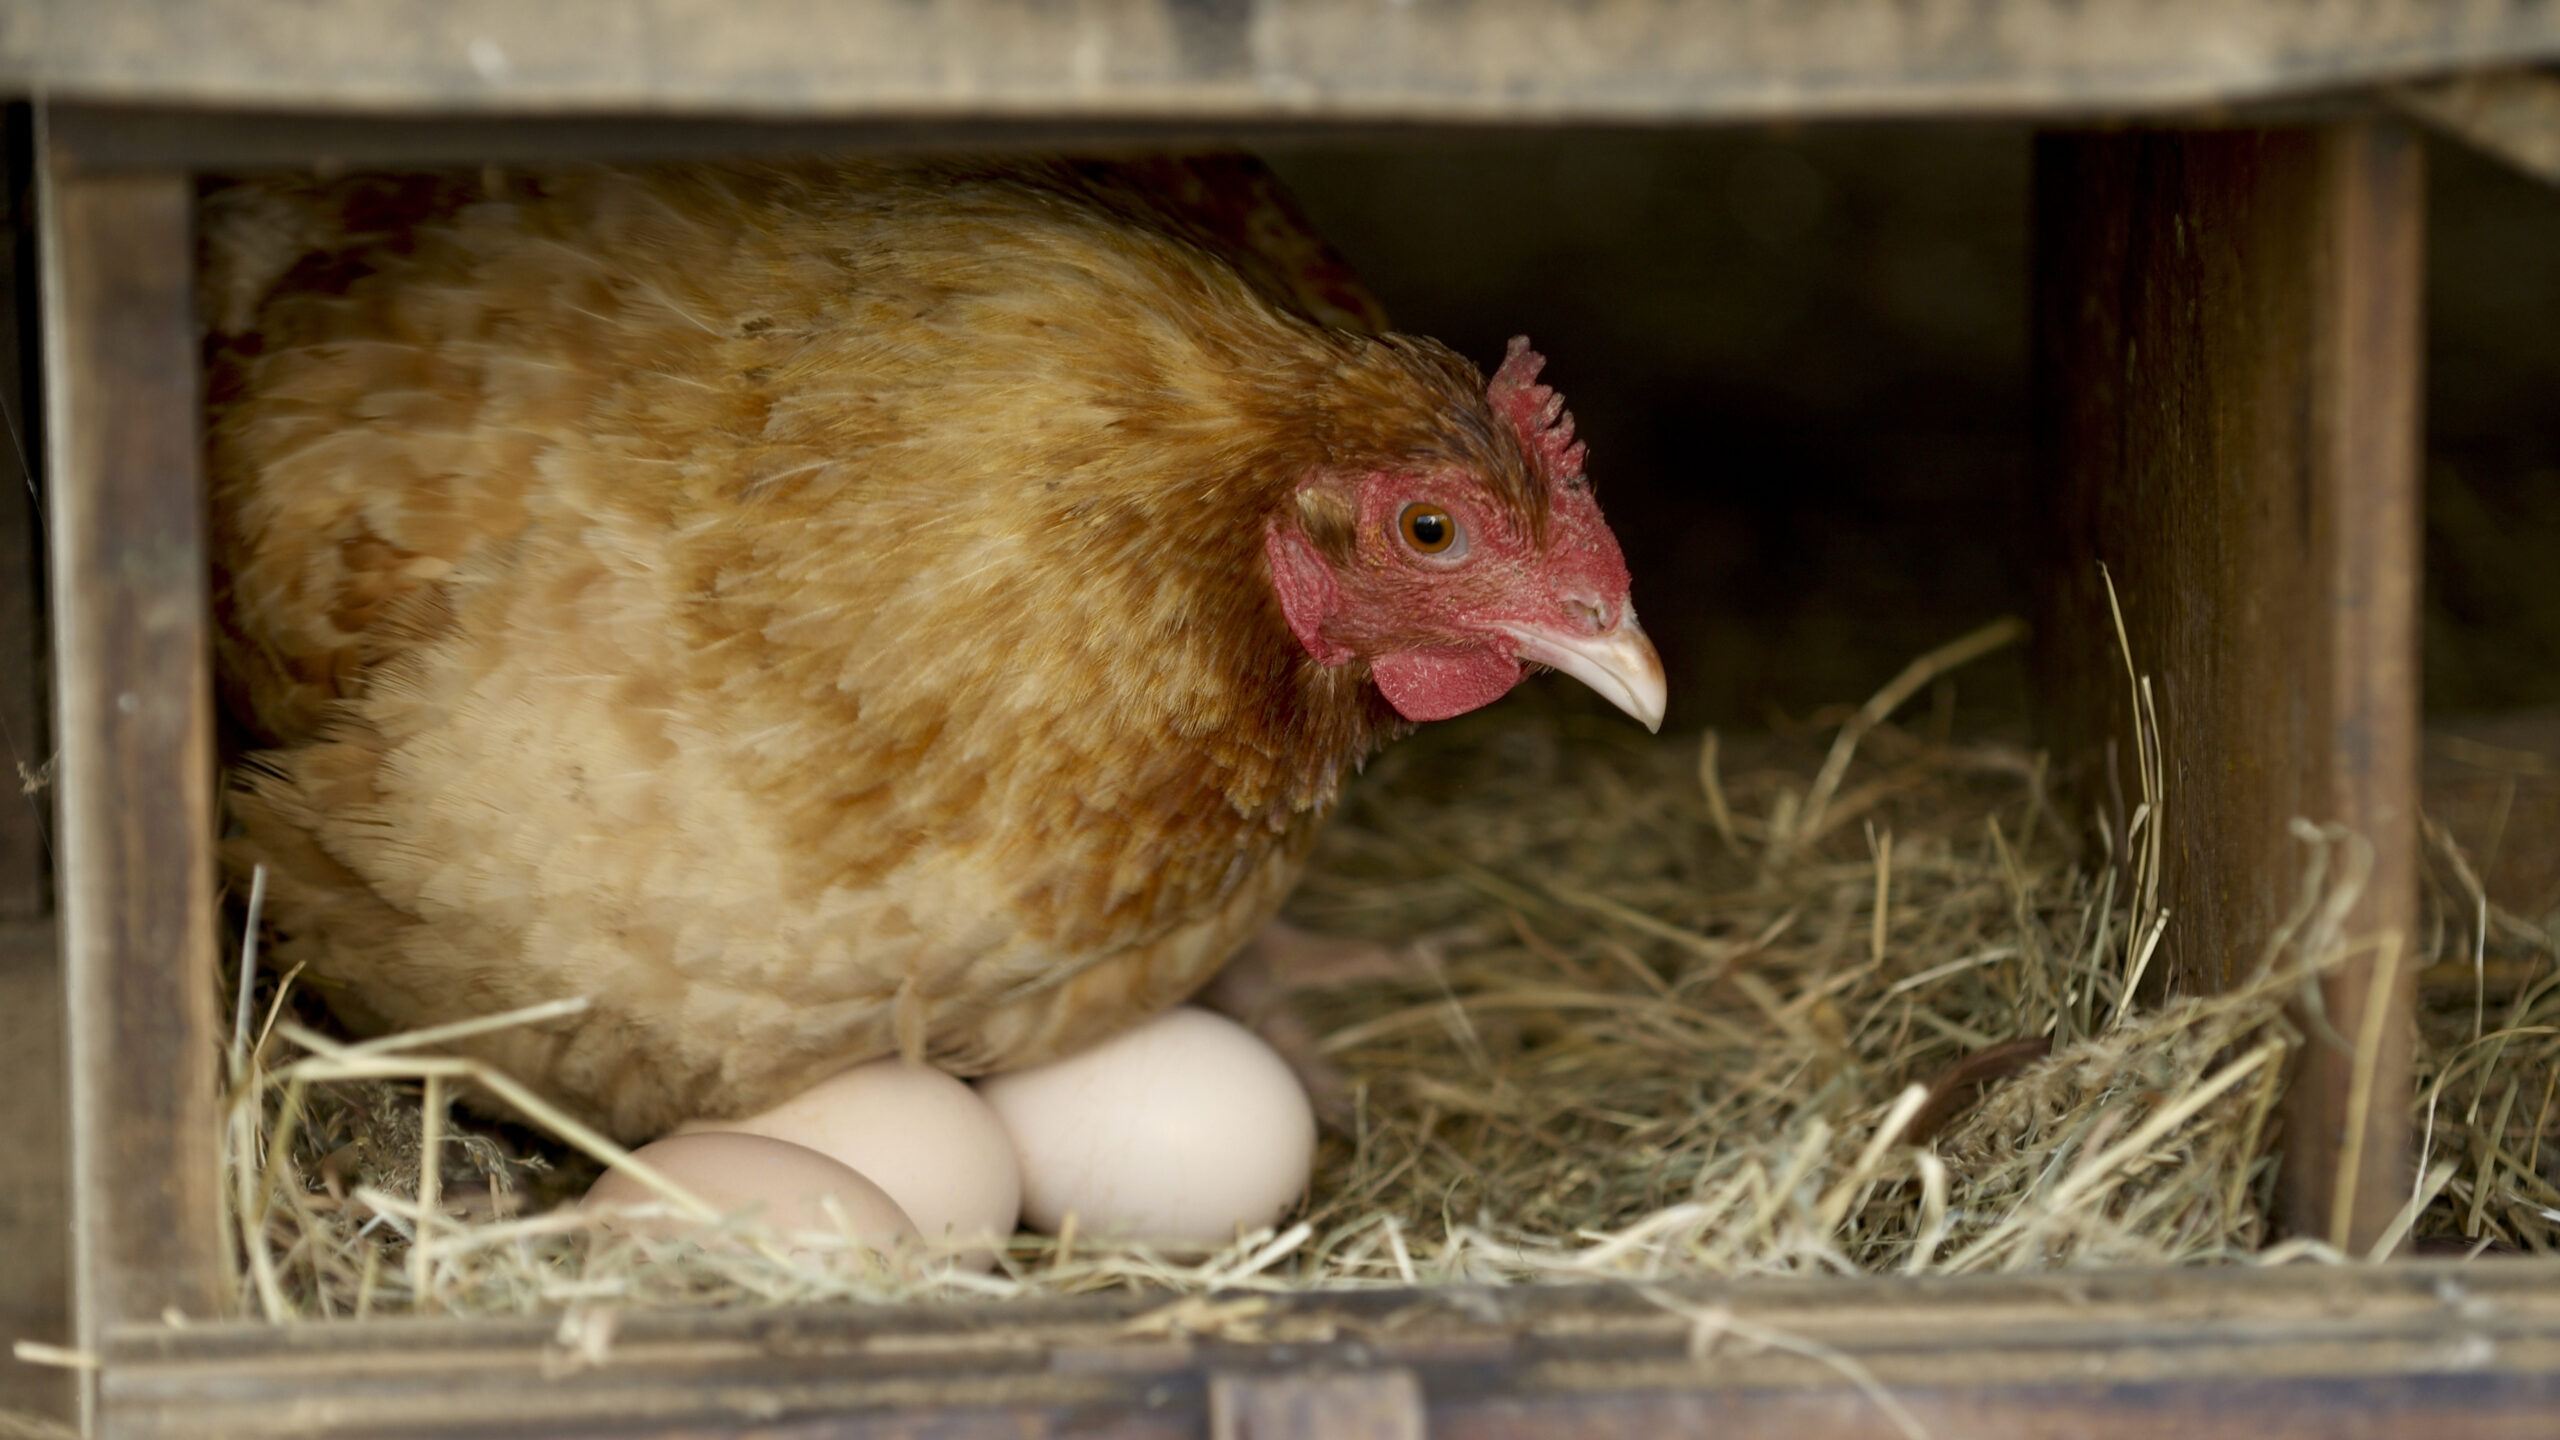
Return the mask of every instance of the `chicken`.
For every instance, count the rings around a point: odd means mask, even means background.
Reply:
[[[1490,380],[1436,342],[1382,332],[1371,303],[1250,161],[822,163],[244,183],[207,196],[203,269],[219,662],[225,700],[258,746],[233,772],[228,872],[267,868],[272,944],[358,1029],[417,1028],[578,995],[582,1014],[457,1042],[627,1141],[764,1108],[837,1069],[892,1053],[974,1075],[1064,1055],[1181,1000],[1277,911],[1347,773],[1399,731],[1487,704],[1535,665],[1560,668],[1657,726],[1665,687],[1561,405],[1520,340]]]

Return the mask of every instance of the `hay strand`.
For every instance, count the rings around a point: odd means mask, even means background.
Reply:
[[[2138,990],[2173,921],[2158,903],[2168,766],[2149,684],[2125,655],[2141,794],[2130,814],[2097,832],[2126,865],[2081,869],[2046,798],[2040,758],[1995,736],[1954,743],[1898,730],[1890,717],[1907,698],[2024,633],[2003,621],[1925,655],[1826,734],[1652,740],[1571,716],[1500,711],[1433,728],[1375,763],[1328,830],[1289,913],[1299,927],[1431,956],[1428,963],[1286,997],[1287,1009],[1341,1079],[1348,1120],[1322,1142],[1313,1195],[1300,1212],[1200,1257],[1063,1235],[1017,1237],[984,1276],[929,1250],[883,1264],[845,1239],[812,1248],[721,1216],[499,1072],[430,1051],[462,1027],[349,1044],[285,1017],[290,976],[263,981],[269,1022],[253,1044],[238,1005],[225,1150],[245,1309],[275,1319],[418,1312],[605,1314],[618,1307],[1167,1291],[1157,1322],[1191,1333],[1254,1334],[1261,1312],[1178,1298],[1215,1291],[1801,1273],[1878,1273],[2339,1259],[2327,1241],[2269,1242],[2282,1073],[2304,1035],[2287,1014],[2350,954],[2424,966],[2345,930],[2370,857],[2334,831],[2301,831],[2302,894],[2246,985],[2219,996],[2148,1001]],[[2393,1233],[2552,1248],[2560,1197],[2540,1175],[2540,1128],[2560,1099],[2560,993],[2545,932],[2491,907],[2472,914],[2458,1031],[2421,1053],[2432,1159]],[[688,1241],[614,1231],[556,1203],[605,1166],[624,1165],[669,1208],[712,1227]],[[2526,949],[2536,970],[2504,996],[2483,979]],[[469,1023],[479,1028],[557,1019],[574,1001]],[[2369,1006],[2357,1053],[2380,1042]]]

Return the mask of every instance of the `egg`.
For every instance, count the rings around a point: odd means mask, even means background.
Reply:
[[[789,1235],[840,1233],[824,1202],[833,1199],[855,1238],[884,1252],[915,1245],[919,1235],[911,1220],[882,1188],[848,1166],[806,1147],[761,1135],[703,1132],[669,1136],[633,1151],[633,1155],[726,1216],[750,1211],[749,1219]],[[613,1169],[597,1180],[580,1203],[588,1209],[617,1209],[662,1201],[657,1193],[622,1169]],[[678,1214],[613,1222],[661,1236],[695,1231],[696,1223]]]
[[[1239,1024],[1204,1010],[1184,1006],[1067,1059],[978,1081],[979,1092],[1010,1131],[1021,1171],[1024,1220],[1033,1228],[1055,1234],[1072,1213],[1080,1232],[1165,1245],[1212,1246],[1232,1241],[1238,1229],[1270,1225],[1305,1192],[1316,1138],[1313,1111],[1298,1077],[1271,1047]]]
[[[771,1137],[815,1150],[865,1176],[889,1195],[939,1253],[957,1252],[963,1263],[985,1270],[1017,1224],[1022,1189],[1011,1136],[991,1108],[965,1083],[941,1071],[889,1059],[847,1069],[758,1116],[718,1123],[719,1130]]]

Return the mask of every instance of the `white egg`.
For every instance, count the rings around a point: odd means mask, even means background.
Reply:
[[[667,1137],[636,1150],[632,1154],[727,1217],[745,1212],[751,1220],[789,1235],[840,1233],[825,1204],[832,1198],[857,1239],[884,1251],[915,1245],[918,1233],[909,1218],[881,1187],[843,1164],[809,1148],[765,1136],[702,1131]],[[660,1201],[657,1193],[622,1169],[613,1169],[597,1180],[580,1203],[590,1209],[619,1209]],[[673,1216],[615,1222],[662,1236],[696,1231],[696,1222]]]
[[[1270,1224],[1304,1193],[1311,1170],[1316,1125],[1304,1087],[1279,1055],[1242,1025],[1204,1010],[1184,1006],[1067,1059],[978,1081],[979,1091],[1011,1132],[1021,1167],[1024,1220],[1033,1228],[1054,1234],[1072,1212],[1082,1233],[1168,1244],[1215,1246],[1232,1240],[1238,1229]]]
[[[967,1084],[941,1071],[888,1059],[841,1072],[761,1114],[704,1128],[772,1137],[820,1152],[875,1182],[905,1213],[928,1242],[945,1252],[962,1244],[961,1261],[984,1270],[1017,1226],[1022,1188],[1011,1138],[994,1112]]]

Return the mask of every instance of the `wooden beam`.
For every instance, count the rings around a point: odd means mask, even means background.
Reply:
[[[1220,1373],[1207,1378],[1210,1440],[1424,1440],[1426,1407],[1419,1382],[1409,1369],[1387,1368],[1346,1370],[1324,1369]]]
[[[2301,892],[2307,849],[2288,830],[2296,817],[2342,825],[2359,836],[2334,858],[2332,877],[2369,845],[2371,868],[2346,932],[2387,941],[2330,974],[2295,1078],[2284,1145],[2292,1227],[2360,1251],[2387,1225],[2406,1197],[2409,1008],[2417,899],[2421,150],[2405,132],[2384,124],[2289,129],[2045,135],[2035,155],[2037,462],[2051,561],[2035,656],[2048,736],[2094,798],[2110,802],[2118,839],[2137,795],[2128,685],[2099,572],[2103,561],[2121,598],[2134,664],[2155,680],[2164,754],[2166,979],[2180,991],[2218,991],[2249,976]]]
[[[178,173],[91,174],[43,155],[40,144],[50,465],[52,600],[58,662],[61,906],[69,1028],[75,1281],[80,1338],[89,1346],[114,1322],[218,1315],[225,1293],[217,1200],[212,728],[197,370],[193,318],[192,184]]]
[[[50,922],[0,922],[0,1144],[6,1144],[7,1162],[0,1164],[0,1335],[62,1346],[70,1341],[70,1267],[64,1239],[69,1232],[66,1114],[57,937]],[[66,1371],[0,1361],[0,1412],[15,1410],[68,1418],[75,1392]]]
[[[2353,1434],[2517,1438],[2548,1434],[2560,1391],[2560,1272],[2549,1261],[1900,1279],[1853,1277],[1269,1294],[1244,1322],[1201,1311],[1189,1332],[1164,1294],[982,1303],[620,1313],[599,1350],[547,1317],[153,1327],[109,1335],[105,1352],[108,1430],[117,1436],[788,1437],[894,1440],[1107,1436],[1190,1440],[1217,1434],[1409,1435],[1415,1412],[1439,1440],[1668,1435],[1903,1440],[1915,1431],[1941,1437],[2142,1437],[2146,1440],[2244,1440]]]
[[[2528,0],[2465,5],[2409,0],[1835,0],[1794,6],[1724,0],[1626,0],[1567,6],[1484,0],[1382,5],[1370,0],[939,0],[763,0],[750,4],[674,0],[638,7],[621,0],[338,0],[326,5],[276,5],[264,0],[20,0],[0,29],[0,89],[84,103],[387,112],[952,117],[1000,113],[1214,119],[1312,117],[1520,123],[2009,114],[2092,115],[2225,105],[2560,56],[2560,7]]]
[[[2390,92],[2391,98],[2404,111],[2475,148],[2549,184],[2560,185],[2560,77],[2540,69],[2524,68],[2470,73],[2428,83],[2399,87]]]

